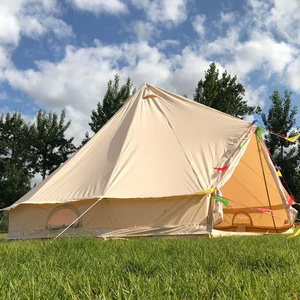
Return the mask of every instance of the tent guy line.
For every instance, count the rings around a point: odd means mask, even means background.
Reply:
[[[79,216],[72,222],[62,231],[50,242],[52,242],[58,238],[64,233],[73,225],[82,217],[91,209],[104,198],[99,198],[98,200],[87,209]]]

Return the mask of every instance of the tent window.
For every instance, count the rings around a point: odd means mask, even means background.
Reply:
[[[65,206],[60,206],[53,209],[51,213],[49,215],[46,223],[46,227],[51,230],[56,229],[67,227],[69,225],[77,218],[81,215],[80,214],[76,208],[72,206],[67,205],[69,206],[63,205]],[[81,226],[81,219],[78,219],[72,226],[72,227],[76,227]]]
[[[232,225],[235,227],[237,227],[237,231],[239,232],[243,232],[245,231],[247,227],[252,227],[253,225],[252,219],[251,218],[249,214],[245,212],[236,212],[234,216],[232,221]]]

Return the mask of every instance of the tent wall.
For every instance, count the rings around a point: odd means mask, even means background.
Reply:
[[[288,230],[291,226],[287,218],[287,211],[284,204],[285,200],[282,196],[280,188],[274,179],[274,168],[269,164],[265,150],[260,143],[257,142],[254,134],[245,153],[230,179],[221,189],[222,195],[226,198],[232,200],[230,203],[231,209],[224,209],[224,214],[222,223],[216,226],[215,229],[233,231],[271,232],[280,232]],[[274,213],[261,213],[254,208],[269,209]]]
[[[113,236],[158,235],[179,235],[208,234],[210,231],[210,221],[207,219],[210,214],[210,196],[194,195],[196,196],[171,197],[167,198],[125,199],[103,199],[80,219],[77,226],[66,231],[66,236],[75,236],[90,235],[106,237]],[[55,237],[63,229],[59,228],[51,227],[53,222],[57,222],[60,216],[61,218],[62,226],[67,218],[70,225],[70,221],[67,215],[67,210],[71,211],[72,222],[75,219],[74,212],[80,215],[92,205],[98,199],[94,199],[61,204],[45,204],[41,205],[31,204],[21,205],[9,211],[9,230],[8,239],[22,239],[42,237]],[[61,207],[63,214],[58,214]]]

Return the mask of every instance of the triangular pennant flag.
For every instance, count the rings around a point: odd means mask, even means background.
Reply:
[[[270,209],[258,208],[255,208],[256,210],[264,213],[267,212],[274,212]]]
[[[224,172],[227,171],[230,165],[229,163],[227,166],[220,168],[213,167],[215,168],[213,169]]]
[[[258,126],[257,129],[256,133],[257,137],[257,141],[258,141],[262,134],[265,130],[265,128],[260,126]]]
[[[209,189],[200,191],[196,191],[196,193],[205,194],[210,194],[214,193],[215,189],[216,188],[211,188]]]
[[[293,137],[288,138],[286,136],[285,139],[291,142],[295,142],[300,136],[300,134],[297,135]]]
[[[297,236],[300,235],[300,226],[296,225],[295,228],[294,234],[288,237],[288,238],[292,238]]]
[[[282,177],[282,175],[280,171],[278,169],[277,171],[277,175],[280,177]]]
[[[294,198],[292,194],[291,193],[290,198],[288,203],[288,207],[289,209],[291,205],[294,200]]]
[[[217,201],[223,203],[226,207],[227,208],[229,209],[229,205],[228,200],[222,197],[220,197],[214,194],[212,194],[212,197]]]

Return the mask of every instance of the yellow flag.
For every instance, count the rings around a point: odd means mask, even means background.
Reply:
[[[295,142],[300,136],[300,134],[297,135],[293,137],[288,138],[286,137],[285,139],[291,142]]]
[[[197,193],[206,194],[210,194],[214,193],[215,189],[216,188],[211,188],[206,190],[200,191],[195,192]]]
[[[288,238],[292,238],[297,236],[300,235],[300,226],[296,225],[295,228],[294,234],[288,237]]]
[[[282,173],[278,170],[277,171],[277,175],[280,177],[282,177]]]

